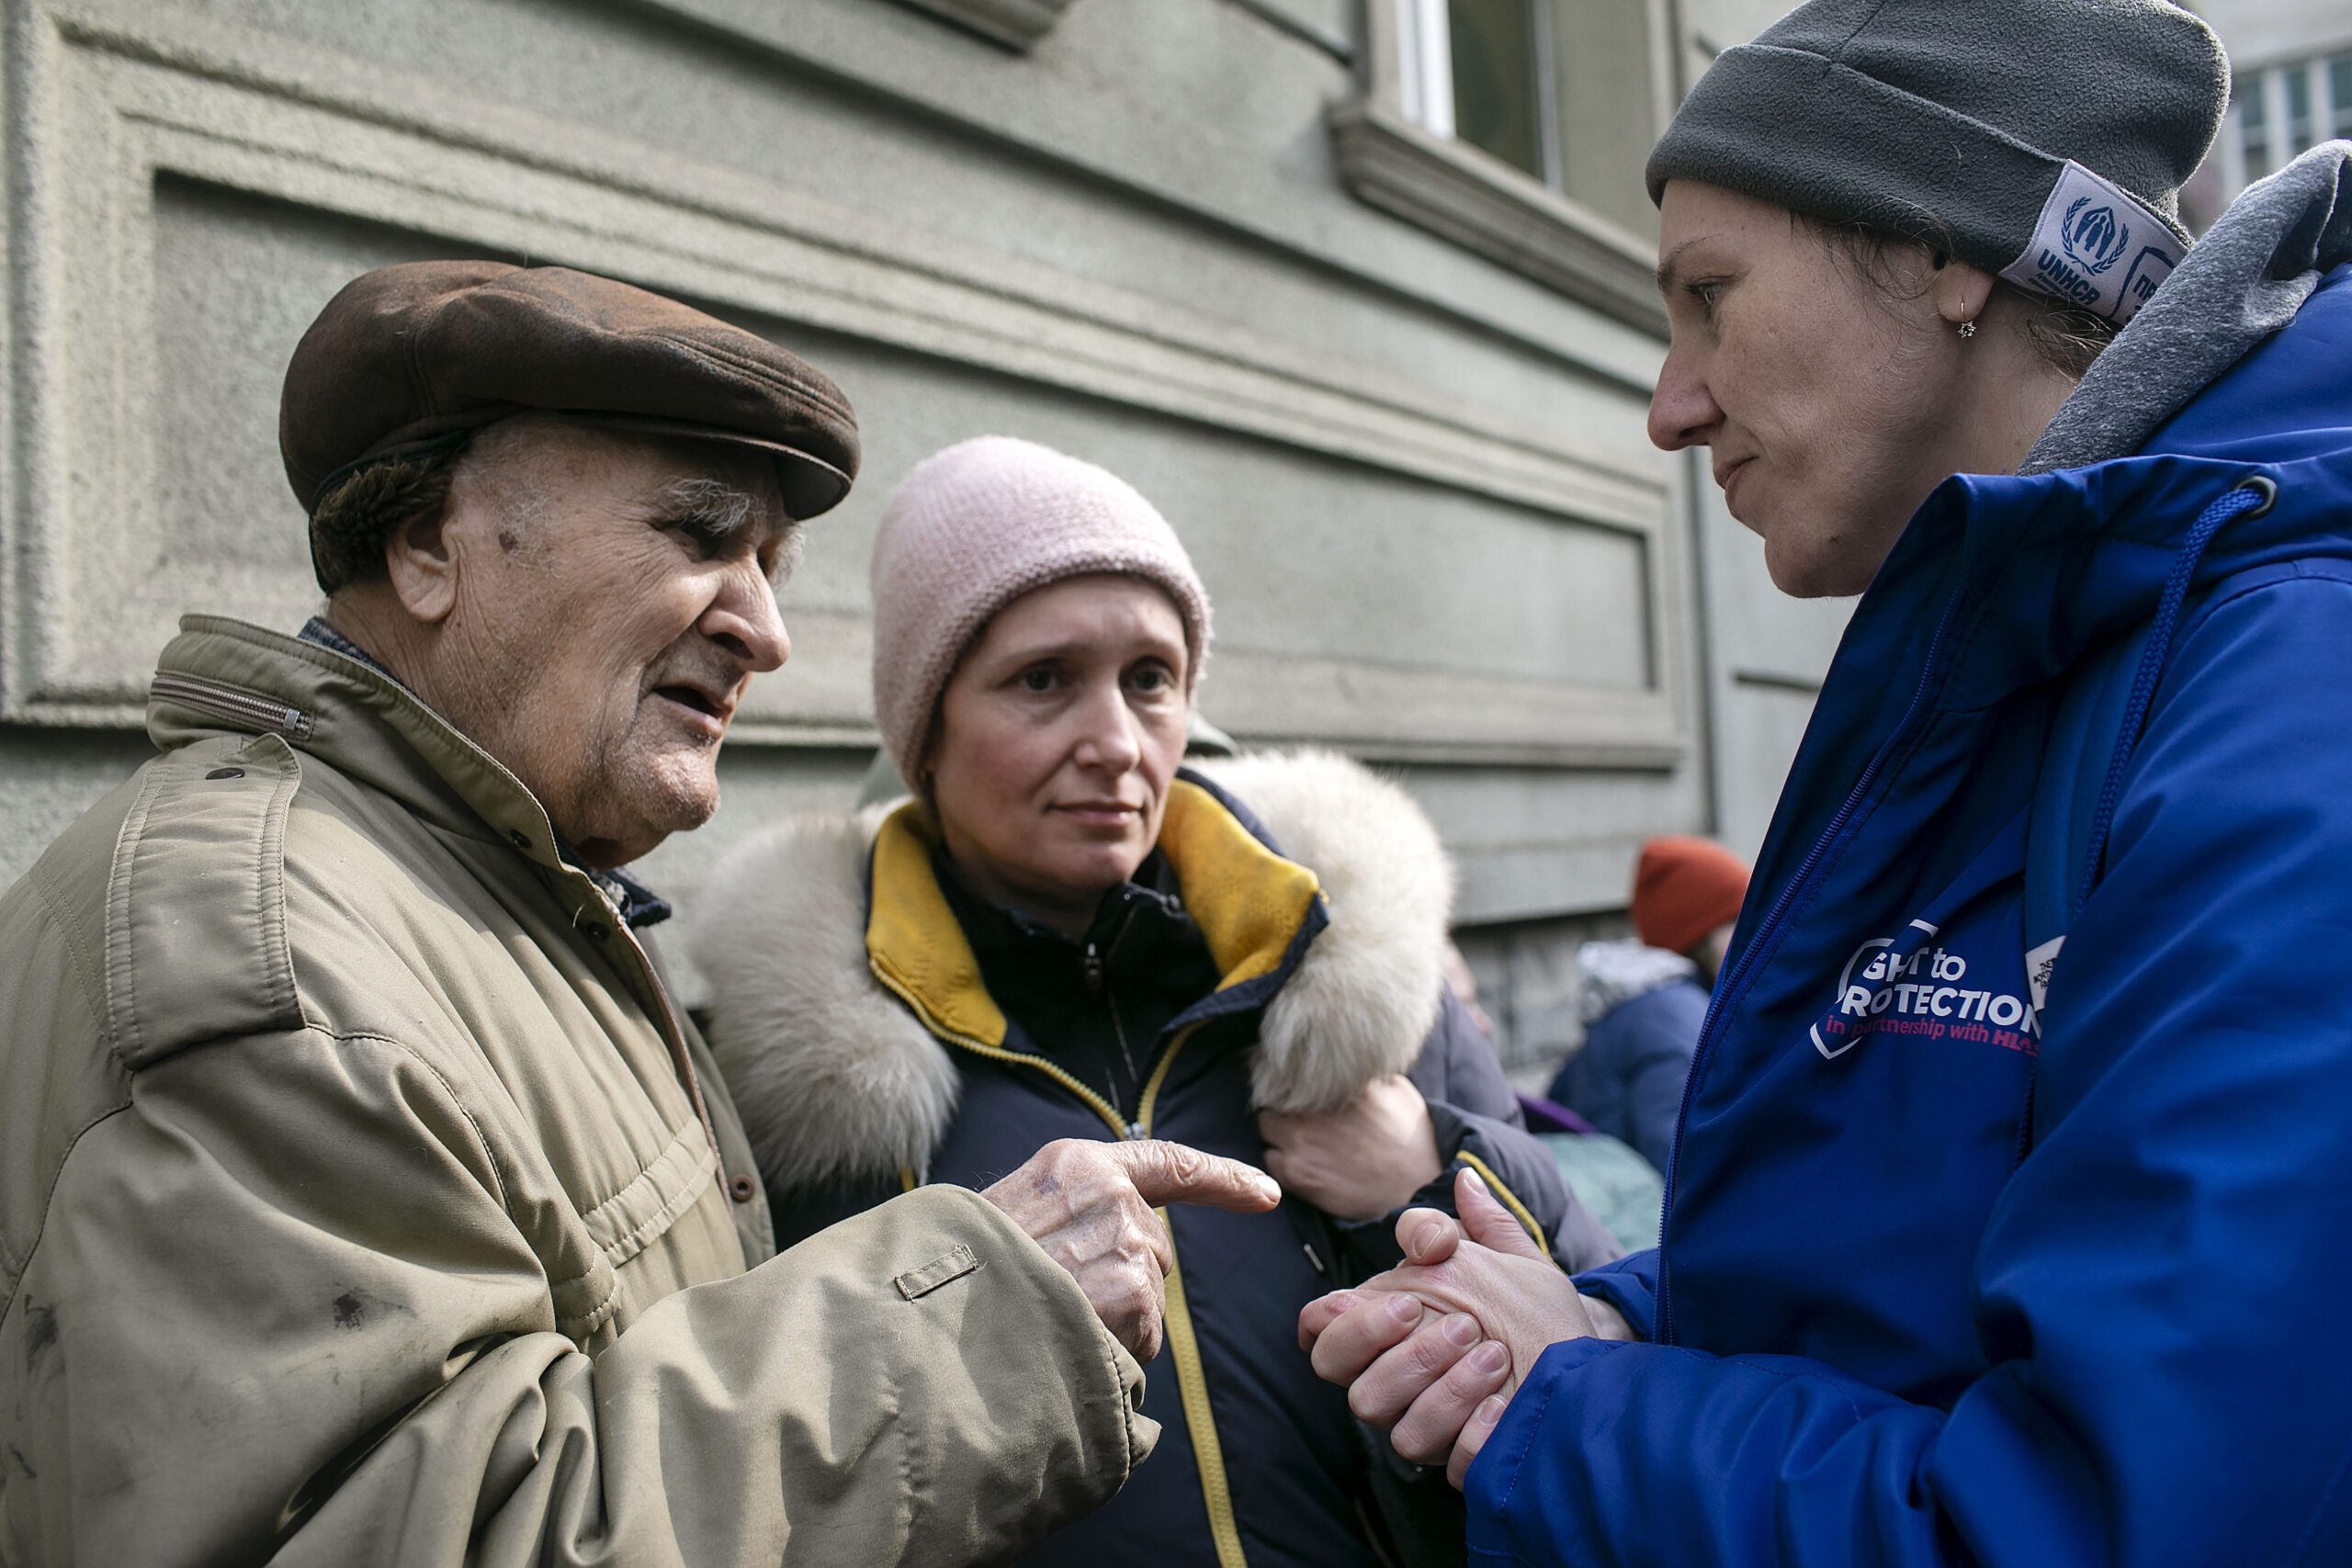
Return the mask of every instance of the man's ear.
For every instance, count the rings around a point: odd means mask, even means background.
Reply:
[[[421,624],[439,624],[455,609],[464,555],[460,542],[464,530],[452,526],[458,508],[454,496],[440,505],[393,528],[385,544],[388,581],[408,615]]]

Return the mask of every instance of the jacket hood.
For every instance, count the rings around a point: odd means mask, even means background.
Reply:
[[[2153,434],[2256,345],[2293,320],[2326,272],[2352,256],[2352,205],[2344,187],[2352,142],[2338,141],[2314,148],[2241,194],[2083,378],[2020,467],[2028,475],[2102,461],[2142,450]]]
[[[689,940],[711,987],[710,1040],[772,1190],[790,1190],[922,1170],[956,1114],[961,1077],[943,1033],[995,1045],[1006,1029],[931,877],[912,807],[791,818],[748,841],[713,879]],[[1303,751],[1248,756],[1179,774],[1187,805],[1163,826],[1161,841],[1227,978],[1217,996],[1263,1006],[1250,1063],[1253,1100],[1261,1109],[1318,1110],[1342,1104],[1373,1079],[1406,1070],[1420,1050],[1439,1009],[1453,876],[1433,827],[1405,791],[1336,753]]]
[[[1741,928],[1750,930],[1760,902],[1787,881],[1835,818],[1855,784],[1854,767],[1917,706],[1986,710],[2064,674],[2105,643],[2154,618],[2177,572],[2192,608],[2213,585],[2246,570],[2315,558],[2352,558],[2352,382],[2340,369],[2352,356],[2352,205],[2338,199],[2344,146],[2332,143],[2275,177],[2295,201],[2258,200],[2235,205],[2101,358],[2076,397],[2127,398],[2142,377],[2161,414],[2127,456],[2019,476],[1958,475],[1943,482],[1911,521],[1849,620],[1759,856]],[[2283,326],[2204,360],[2210,378],[2185,393],[2169,384],[2151,332],[2171,317],[2158,309],[2174,285],[2187,283],[2201,297],[2245,296],[2250,318],[2264,320],[2280,298],[2301,301]],[[2276,496],[2190,545],[2196,519],[2218,500],[2256,479]]]
[[[1580,983],[1577,1000],[1579,1021],[1589,1026],[1624,1003],[1685,979],[1697,980],[1697,964],[1683,955],[1647,945],[1636,940],[1584,942],[1576,956]]]

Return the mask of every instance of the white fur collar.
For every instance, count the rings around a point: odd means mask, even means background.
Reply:
[[[865,949],[867,855],[885,807],[850,817],[794,818],[744,843],[716,875],[689,933],[695,959],[712,987],[710,1043],[772,1190],[792,1190],[923,1168],[954,1116],[961,1080],[947,1048],[872,976]],[[1326,894],[1329,923],[1265,1011],[1251,1067],[1253,1095],[1260,1108],[1303,1111],[1342,1104],[1372,1079],[1405,1070],[1417,1056],[1437,1013],[1452,894],[1452,872],[1428,818],[1402,789],[1336,753],[1306,750],[1247,756],[1194,765],[1261,821],[1285,856],[1314,870]]]

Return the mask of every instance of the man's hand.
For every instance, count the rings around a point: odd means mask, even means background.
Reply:
[[[1389,1213],[1442,1174],[1442,1168],[1427,1102],[1408,1078],[1393,1076],[1370,1083],[1356,1098],[1335,1111],[1313,1114],[1261,1113],[1258,1119],[1269,1169],[1288,1190],[1343,1222],[1369,1220]]]
[[[1152,1360],[1160,1347],[1163,1281],[1175,1258],[1168,1230],[1154,1208],[1170,1201],[1198,1202],[1241,1213],[1263,1213],[1278,1204],[1282,1192],[1272,1179],[1250,1166],[1173,1143],[1149,1140],[1113,1143],[1065,1138],[1045,1145],[1022,1167],[979,1194],[1002,1211],[1072,1275],[1110,1332],[1143,1364]]]
[[[1549,1344],[1596,1332],[1581,1297],[1473,1171],[1464,1170],[1455,1184],[1461,1224],[1434,1210],[1412,1210],[1398,1221],[1397,1236],[1408,1262],[1354,1289],[1311,1302],[1301,1313],[1300,1337],[1319,1376],[1350,1386],[1350,1408],[1363,1420],[1388,1428],[1397,1453],[1420,1463],[1445,1461],[1457,1485],[1519,1383]]]

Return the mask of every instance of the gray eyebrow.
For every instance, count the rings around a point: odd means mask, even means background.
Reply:
[[[654,492],[653,502],[663,513],[684,520],[691,520],[723,533],[732,533],[741,528],[761,506],[761,497],[712,475],[683,476],[664,483]]]
[[[789,517],[765,497],[713,475],[685,475],[666,482],[654,491],[650,501],[660,514],[678,523],[690,524],[718,536],[732,536],[771,513],[780,521],[778,558],[774,576],[779,581],[788,577],[800,561],[802,533],[798,521]]]

